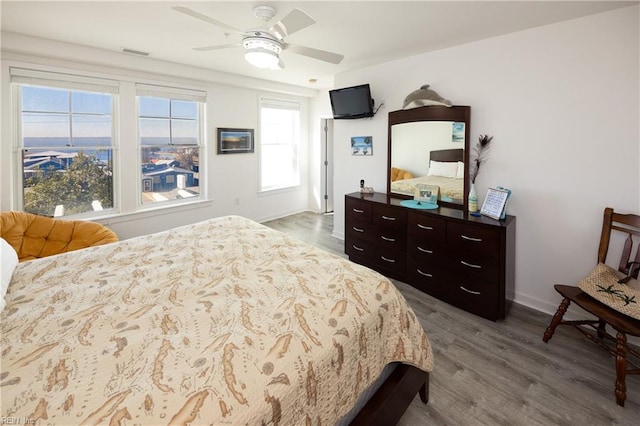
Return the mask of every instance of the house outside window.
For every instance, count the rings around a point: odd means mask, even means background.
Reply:
[[[262,98],[260,102],[260,147],[259,151],[260,159],[260,192],[295,187],[300,185],[299,151],[300,145],[300,103],[274,99]]]
[[[17,150],[16,167],[20,172],[21,184],[19,190],[18,202],[24,211],[47,216],[76,215],[114,207],[114,185],[113,160],[115,141],[114,123],[117,119],[114,106],[118,91],[118,82],[21,69],[10,69],[16,107]]]
[[[139,143],[141,155],[141,172],[140,179],[142,183],[141,204],[146,205],[182,199],[194,199],[200,196],[201,117],[205,99],[205,94],[201,92],[184,90],[140,84],[136,85],[138,108]]]

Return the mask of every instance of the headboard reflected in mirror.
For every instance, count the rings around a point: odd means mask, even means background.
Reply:
[[[440,196],[438,204],[449,207],[466,210],[467,196],[469,189],[468,165],[469,152],[470,106],[425,106],[411,109],[389,112],[388,127],[388,166],[387,193],[391,196],[399,198],[413,198],[416,184],[423,183],[440,186]]]

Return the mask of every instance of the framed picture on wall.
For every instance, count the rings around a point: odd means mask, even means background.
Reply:
[[[218,154],[252,153],[254,152],[254,129],[217,128],[217,141],[218,139],[217,150]]]
[[[372,149],[372,136],[356,136],[351,138],[351,145],[352,155],[358,155],[365,156],[369,155],[369,156],[373,154]]]
[[[452,125],[452,142],[457,143],[464,143],[465,139],[465,123],[463,122],[453,122]]]

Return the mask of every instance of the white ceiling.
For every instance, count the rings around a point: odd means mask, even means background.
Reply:
[[[382,1],[226,1],[136,1],[80,1],[70,2],[48,1],[38,2],[1,0],[1,31],[51,39],[115,51],[125,48],[148,52],[152,58],[312,88],[330,88],[335,74],[391,60],[601,12],[638,3],[634,1]],[[225,35],[224,29],[172,10],[172,6],[185,6],[242,30],[259,27],[263,24],[253,16],[252,8],[262,3],[277,8],[276,16],[269,22],[270,27],[294,8],[299,8],[315,19],[316,23],[287,37],[287,42],[342,54],[345,58],[340,64],[334,65],[285,51],[280,55],[287,68],[277,71],[257,69],[245,62],[241,47],[209,51],[195,51],[194,47],[240,42],[240,34]],[[309,79],[317,79],[317,83],[310,83]]]

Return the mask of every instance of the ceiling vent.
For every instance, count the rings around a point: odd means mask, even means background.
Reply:
[[[151,54],[148,52],[140,51],[132,49],[127,48],[123,48],[121,51],[124,53],[140,56],[147,57]]]

